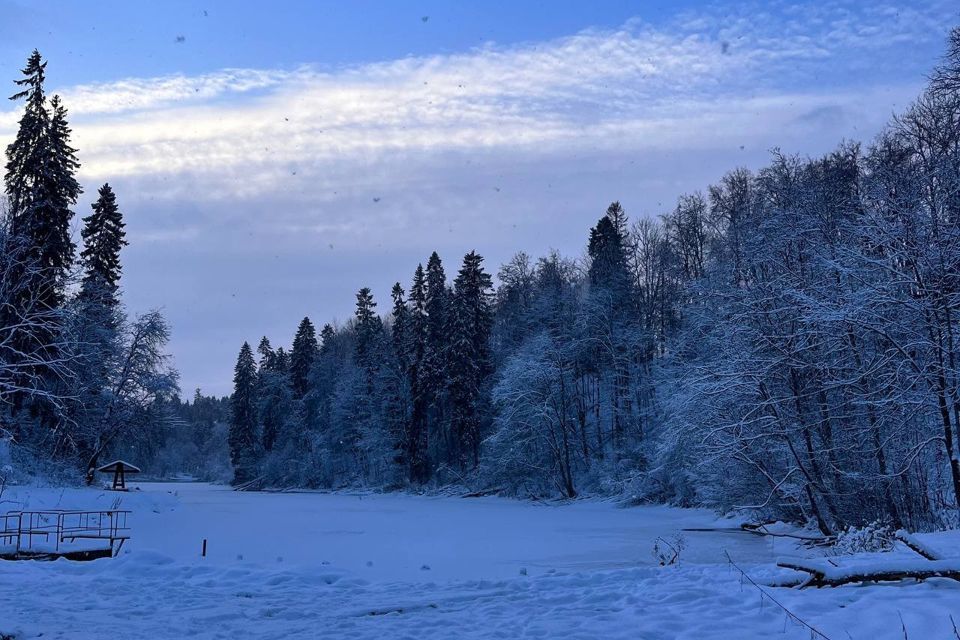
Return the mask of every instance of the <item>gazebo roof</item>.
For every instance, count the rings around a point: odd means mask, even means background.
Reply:
[[[125,473],[139,473],[141,470],[137,467],[127,462],[121,460],[117,460],[99,467],[96,471],[99,472],[110,473],[115,472],[120,469]]]

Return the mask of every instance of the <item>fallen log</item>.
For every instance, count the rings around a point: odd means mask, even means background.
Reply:
[[[856,564],[848,566],[835,566],[824,562],[791,560],[778,562],[777,566],[809,574],[809,579],[797,586],[801,588],[810,587],[834,587],[852,583],[875,582],[893,582],[909,579],[921,581],[931,578],[945,578],[960,581],[960,559],[936,560],[901,559],[868,564]]]
[[[264,476],[260,476],[244,483],[234,486],[234,491],[258,491],[263,488]]]
[[[744,524],[737,528],[731,527],[716,527],[684,528],[680,531],[688,532],[740,533],[763,537],[785,538],[799,541],[803,544],[811,546],[827,546],[833,543],[834,538],[830,537],[816,536],[806,536],[797,534],[776,532],[769,531],[762,525],[754,525]]]
[[[498,495],[506,490],[502,487],[498,487],[496,488],[492,488],[477,490],[462,494],[461,498],[478,498]]]
[[[928,560],[935,561],[944,559],[944,555],[937,550],[924,543],[901,528],[895,534],[896,539],[903,543],[912,550]]]

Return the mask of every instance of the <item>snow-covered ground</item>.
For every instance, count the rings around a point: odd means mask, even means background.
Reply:
[[[241,493],[205,484],[146,484],[124,496],[121,507],[132,509],[133,537],[119,558],[86,562],[0,562],[0,633],[15,633],[17,638],[379,638],[811,638],[809,630],[787,620],[783,612],[728,565],[725,553],[761,583],[787,573],[772,568],[777,557],[799,554],[791,543],[739,534],[687,533],[680,566],[658,567],[650,552],[658,535],[670,540],[683,528],[733,526],[706,511],[659,507],[619,508],[610,502],[584,501],[563,505],[543,505],[493,498],[469,499],[367,494]],[[950,613],[960,626],[960,583],[934,579],[924,583],[800,590],[765,587],[767,593],[830,638],[903,638],[903,623],[912,638],[954,638]],[[21,488],[7,491],[0,512],[15,508],[109,508],[119,495],[113,492]],[[943,535],[926,538],[947,553],[960,555],[956,537]],[[200,558],[202,539],[208,539],[208,556]]]

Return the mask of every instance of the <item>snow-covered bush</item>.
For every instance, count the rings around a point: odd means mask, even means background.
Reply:
[[[896,541],[895,532],[890,526],[879,522],[875,522],[859,527],[850,527],[839,533],[834,544],[830,549],[830,555],[847,555],[866,552],[886,552],[892,550]]]

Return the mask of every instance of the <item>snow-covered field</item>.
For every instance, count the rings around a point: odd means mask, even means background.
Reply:
[[[119,558],[86,562],[0,562],[0,632],[20,638],[421,638],[811,638],[810,630],[799,626],[727,564],[725,552],[760,583],[788,573],[773,569],[775,558],[799,554],[790,542],[723,533],[687,533],[680,566],[658,567],[650,552],[658,535],[670,540],[682,528],[733,526],[706,511],[661,507],[619,508],[610,502],[584,501],[563,505],[541,505],[495,498],[465,499],[368,494],[240,493],[205,484],[144,484],[123,497],[122,507],[132,509],[133,537]],[[829,638],[903,638],[903,625],[911,638],[955,638],[950,615],[960,624],[960,583],[934,579],[924,583],[800,590],[765,587],[766,592]],[[111,506],[118,494],[96,490],[22,489],[7,490],[0,511],[46,507],[86,508]],[[960,555],[956,537],[941,535],[926,538],[948,553]],[[208,540],[208,557],[199,556],[204,537]]]

